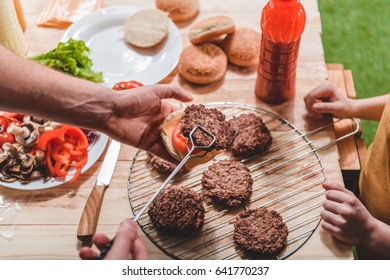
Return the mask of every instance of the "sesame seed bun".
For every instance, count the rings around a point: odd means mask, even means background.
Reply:
[[[257,65],[259,60],[260,40],[261,38],[260,33],[255,30],[248,28],[240,28],[235,30],[235,32],[228,35],[224,40],[222,44],[223,48],[227,54],[229,62],[236,65],[241,66],[252,66]]]
[[[206,84],[217,81],[223,77],[227,69],[227,57],[223,50],[217,46],[213,44],[209,43],[205,43],[200,45],[190,45],[182,51],[178,65],[178,70],[180,75],[185,79],[193,83],[200,84]]]
[[[226,16],[215,16],[198,22],[192,25],[189,32],[189,36],[190,40],[193,44],[197,44],[205,42],[218,37],[222,35],[227,34],[234,32],[235,28],[234,21],[230,18]]]
[[[189,20],[195,17],[199,12],[199,1],[197,0],[156,0],[156,4],[157,8],[168,13],[170,18],[175,22],[180,22]]]
[[[168,15],[164,12],[160,10],[156,9],[147,9],[135,13],[129,17],[125,24],[124,29],[125,37],[127,42],[132,45],[141,48],[147,48],[152,47],[156,45],[162,41],[166,36],[168,32],[169,28],[169,19]]]

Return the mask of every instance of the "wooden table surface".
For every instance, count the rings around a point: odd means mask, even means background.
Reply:
[[[40,191],[21,191],[0,187],[0,198],[11,203],[6,212],[0,210],[0,259],[77,259],[80,244],[75,236],[82,211],[96,179],[101,163],[101,159],[74,183]],[[298,66],[296,98],[282,105],[274,106],[264,104],[255,97],[254,90],[256,75],[256,68],[241,68],[230,65],[224,80],[205,86],[188,85],[174,70],[162,83],[178,84],[193,94],[195,103],[230,101],[256,105],[278,114],[297,126],[303,132],[323,125],[309,120],[305,117],[305,111],[302,97],[312,88],[327,78],[327,74],[321,38],[321,22],[316,0],[301,0],[307,12],[307,23],[301,42]],[[131,160],[136,150],[123,144],[110,186],[106,192],[100,215],[97,231],[113,237],[120,222],[125,219],[132,216],[128,197],[127,182]],[[220,1],[214,0],[200,0],[200,13],[194,21],[216,15],[228,15],[233,19],[238,27],[249,27],[259,30],[259,21],[262,7],[266,4],[265,0]],[[38,15],[47,1],[43,0],[21,0],[27,24],[25,35],[29,46],[29,55],[48,51],[55,47],[65,30],[46,28],[39,28],[35,24]],[[352,251],[349,247],[331,237],[319,227],[305,245],[293,255],[290,259],[352,259]],[[339,156],[336,146],[322,151],[320,155],[329,181],[343,183],[338,160]],[[105,0],[105,6],[122,4],[154,7],[154,1],[150,0],[139,1],[133,0]],[[145,237],[151,259],[168,259],[169,257],[163,253]],[[177,25],[182,33],[183,46],[188,46],[188,31],[191,23]],[[330,129],[323,132],[316,141],[333,141],[334,131]]]

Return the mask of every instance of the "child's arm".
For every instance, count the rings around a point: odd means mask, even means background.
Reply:
[[[321,119],[324,113],[329,113],[338,118],[356,117],[369,120],[380,120],[382,114],[388,97],[388,94],[371,98],[354,100],[348,98],[340,92],[337,89],[334,85],[328,82],[324,82],[308,93],[304,98],[307,111],[310,116],[317,119]]]
[[[322,220],[322,228],[338,239],[350,245],[359,245],[379,254],[390,257],[390,226],[374,218],[365,207],[353,193],[342,186],[337,184],[328,183],[324,183],[323,187],[327,190],[326,199],[323,204],[323,209],[321,213]]]

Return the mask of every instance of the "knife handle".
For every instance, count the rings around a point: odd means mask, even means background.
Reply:
[[[91,241],[93,235],[95,234],[98,220],[101,207],[106,187],[100,186],[95,185],[93,188],[91,193],[88,198],[80,220],[77,232],[77,238],[81,241]]]

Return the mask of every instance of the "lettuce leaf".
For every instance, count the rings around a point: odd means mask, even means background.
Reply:
[[[90,53],[90,49],[86,45],[84,41],[80,40],[75,40],[71,38],[65,43],[62,42],[58,43],[57,47],[47,53],[41,54],[28,58],[41,64],[49,67],[69,74],[76,77],[99,83],[103,82],[103,72],[94,72],[91,68],[93,64],[91,59],[88,57]]]

